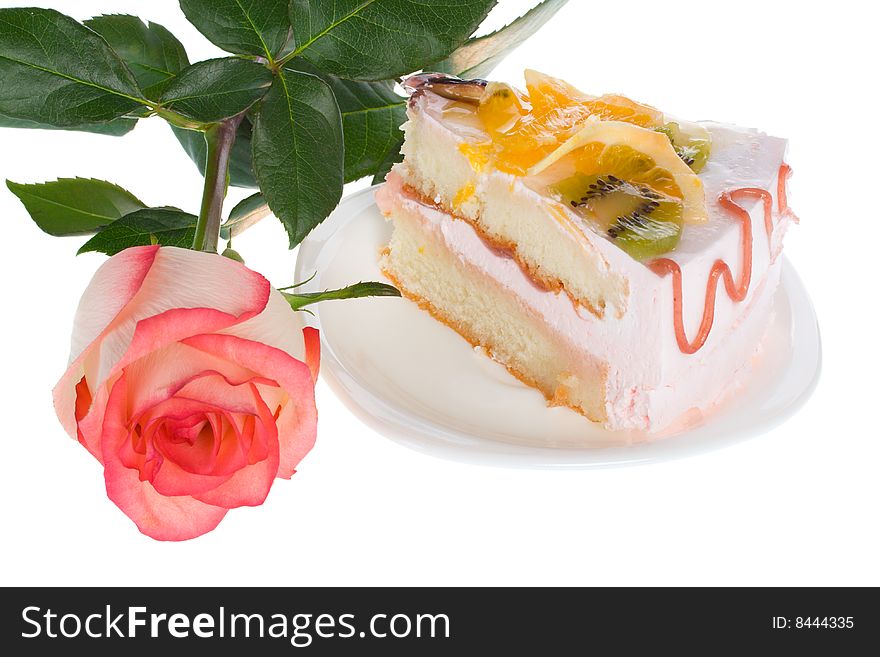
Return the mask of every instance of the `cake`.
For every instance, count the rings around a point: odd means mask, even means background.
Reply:
[[[423,73],[404,82],[410,93],[402,162],[395,165],[376,195],[377,204],[394,228],[381,258],[383,273],[411,300],[500,363],[522,382],[541,391],[551,405],[564,405],[611,430],[632,430],[656,434],[671,432],[701,420],[729,396],[746,377],[770,323],[780,272],[783,235],[794,218],[786,201],[786,141],[752,130],[717,123],[683,121],[620,95],[591,96],[558,79],[527,70],[525,92],[502,83]]]

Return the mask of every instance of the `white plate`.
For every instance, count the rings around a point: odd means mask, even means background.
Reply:
[[[809,397],[820,375],[821,349],[817,320],[808,295],[792,266],[784,261],[774,317],[761,358],[747,385],[718,409],[702,425],[675,436],[649,442],[620,446],[632,436],[605,430],[566,408],[548,408],[542,395],[513,378],[503,367],[481,354],[455,333],[406,299],[374,298],[315,304],[310,322],[322,330],[322,374],[342,401],[367,425],[401,444],[435,456],[474,463],[516,467],[585,468],[644,463],[692,455],[731,444],[768,431],[794,413]],[[295,278],[301,281],[318,272],[302,291],[338,288],[361,280],[384,280],[377,263],[379,252],[387,242],[391,229],[375,206],[373,188],[346,197],[332,215],[300,246]]]

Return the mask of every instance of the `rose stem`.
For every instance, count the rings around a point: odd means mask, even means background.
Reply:
[[[217,252],[223,205],[226,194],[228,169],[231,150],[235,141],[237,129],[244,117],[243,113],[210,126],[205,132],[207,147],[207,155],[202,202],[193,245],[193,249],[211,252]]]

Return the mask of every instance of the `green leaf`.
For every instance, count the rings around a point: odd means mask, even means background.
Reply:
[[[345,181],[350,182],[376,173],[398,144],[401,133],[399,127],[406,119],[406,100],[395,93],[392,82],[362,82],[348,81],[336,78],[332,85],[342,115],[345,146]]]
[[[373,185],[381,184],[385,181],[386,177],[393,165],[403,160],[403,155],[401,151],[404,140],[404,134],[401,130],[397,130],[399,134],[398,139],[389,151],[386,157],[376,170],[372,180]]]
[[[512,51],[536,32],[565,4],[568,0],[544,0],[529,11],[506,26],[488,35],[470,39],[462,46],[456,50],[446,59],[431,68],[436,71],[450,73],[466,78],[485,78]]]
[[[296,46],[286,59],[301,55],[326,72],[344,78],[367,80],[379,80],[397,77],[423,68],[447,56],[465,41],[477,28],[495,4],[495,0],[446,0],[429,3],[422,0],[337,0],[331,1],[291,0],[290,15]]]
[[[86,123],[102,122],[117,118],[146,103],[131,72],[101,36],[70,18],[51,9],[16,8],[0,10],[0,114],[59,127],[71,127]]]
[[[0,128],[15,128],[56,130],[79,131],[112,136],[122,136],[129,133],[137,123],[137,119],[121,118],[102,123],[95,123],[61,127],[54,126],[37,122],[31,120],[15,118],[0,114]]]
[[[189,60],[183,44],[163,26],[152,22],[145,24],[140,18],[129,15],[102,15],[83,21],[86,26],[99,33],[109,44],[131,70],[140,87],[149,98],[157,98],[167,82],[183,69],[189,66]]]
[[[21,201],[39,228],[50,235],[61,236],[89,234],[132,212],[145,207],[143,203],[129,192],[118,186],[103,180],[75,178],[36,184],[22,184],[7,180],[7,186]]]
[[[373,82],[348,80],[325,74],[305,59],[297,58],[288,64],[289,68],[319,76],[329,84],[335,95],[342,115],[345,150],[344,171],[345,182],[350,182],[377,173],[385,160],[399,150],[402,133],[398,128],[406,119],[406,105],[407,99],[395,93],[393,80]]]
[[[360,282],[340,289],[309,293],[290,293],[282,291],[282,293],[291,306],[292,310],[299,310],[308,305],[322,301],[381,296],[388,297],[400,297],[401,294],[398,289],[388,284],[377,282]]]
[[[87,252],[101,252],[111,256],[130,247],[156,244],[189,248],[194,241],[197,217],[175,208],[165,207],[140,209],[124,216],[102,229],[79,249],[78,255]]]
[[[230,155],[229,176],[229,185],[246,188],[257,188],[258,186],[253,170],[251,141],[252,125],[246,117],[237,130],[236,139]],[[204,133],[172,126],[172,131],[189,156],[197,166],[200,173],[204,176],[207,154],[207,148]]]
[[[180,6],[189,21],[207,38],[222,49],[235,54],[263,56],[271,62],[287,43],[290,36],[290,26],[287,10],[287,0],[180,0]]]
[[[266,94],[274,77],[267,68],[252,61],[238,58],[222,58],[199,62],[183,70],[167,84],[161,98],[163,106],[196,120],[210,123],[234,116],[245,110]]]
[[[295,246],[334,209],[341,197],[343,182],[343,141],[341,116],[334,96],[329,86],[320,78],[301,72],[282,70],[276,77],[271,89],[258,108],[253,129],[253,157],[255,173],[261,190],[274,214],[282,221],[289,235],[291,249]]]
[[[221,225],[221,238],[229,240],[236,237],[271,213],[264,196],[260,193],[256,193],[239,202],[231,211],[228,220]]]

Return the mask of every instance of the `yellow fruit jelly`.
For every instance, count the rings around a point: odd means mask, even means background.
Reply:
[[[503,84],[491,83],[486,92],[486,97],[477,109],[477,115],[492,141],[491,149],[487,149],[485,155],[487,160],[490,151],[495,168],[518,175],[522,175],[577,132],[589,120],[617,120],[652,129],[663,123],[663,113],[619,95],[608,95],[597,98],[587,96],[564,82],[536,72],[527,72],[527,94],[522,94]],[[483,167],[482,152],[479,158],[471,159],[471,163]]]
[[[468,182],[457,192],[452,202],[453,209],[456,210],[464,203],[474,195],[475,191],[475,184],[472,182]]]
[[[491,142],[462,142],[459,146],[459,151],[463,154],[470,164],[472,169],[477,173],[481,172],[489,161],[491,156],[492,146]]]

